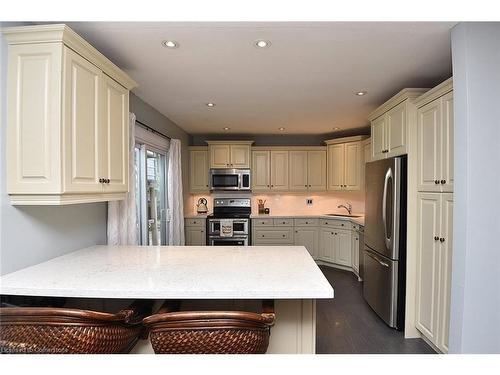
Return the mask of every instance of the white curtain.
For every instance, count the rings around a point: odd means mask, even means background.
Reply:
[[[134,156],[135,138],[135,125],[136,117],[134,113],[129,113],[129,191],[124,200],[118,201],[109,201],[108,206],[107,235],[107,241],[108,245],[134,245],[138,244],[137,233],[136,202],[135,201],[136,194],[135,190],[136,184]]]
[[[168,218],[168,245],[184,245],[185,243],[184,235],[183,196],[182,176],[181,155],[181,141],[177,139],[171,139],[168,155],[168,175],[167,200],[169,217]]]

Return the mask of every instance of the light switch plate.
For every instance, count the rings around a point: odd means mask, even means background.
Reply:
[[[307,198],[306,201],[306,205],[312,205],[313,203],[313,199],[309,198]]]

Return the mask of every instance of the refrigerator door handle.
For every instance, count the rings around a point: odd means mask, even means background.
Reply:
[[[382,209],[382,214],[384,229],[384,234],[386,247],[391,250],[392,244],[392,240],[390,236],[388,236],[387,223],[387,192],[389,181],[391,178],[393,181],[393,177],[392,168],[389,168],[386,173],[385,175],[384,186],[383,194]]]
[[[389,267],[389,264],[388,264],[384,262],[383,262],[373,255],[368,252],[366,252],[366,256],[367,255],[378,262],[381,265],[385,267]]]

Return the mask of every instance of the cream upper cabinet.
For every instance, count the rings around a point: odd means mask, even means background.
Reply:
[[[270,169],[271,191],[287,191],[289,188],[289,155],[288,151],[282,151],[274,150],[270,152]]]
[[[391,157],[408,153],[407,152],[407,113],[406,109],[407,103],[403,101],[402,103],[388,111],[386,115],[386,149],[387,157]]]
[[[408,126],[416,126],[414,118],[416,110],[415,103],[416,99],[428,90],[426,89],[404,89],[379,107],[373,112],[369,116],[371,123],[371,130],[372,160],[378,160],[406,154],[408,150]]]
[[[418,193],[418,228],[417,282],[416,327],[435,345],[443,352],[448,352],[448,347],[450,304],[452,242],[453,194],[449,193],[442,194],[438,193]]]
[[[290,151],[290,191],[308,191],[308,156],[307,151],[303,150],[296,151]]]
[[[7,188],[12,204],[53,205],[93,202],[123,199],[128,190],[129,150],[128,92],[137,85],[132,79],[65,25],[45,25],[6,28],[2,31],[8,43],[8,93],[6,154],[7,158]]]
[[[364,162],[365,163],[372,161],[372,154],[371,156],[372,151],[371,138],[368,138],[363,144]]]
[[[344,159],[345,155],[344,148],[344,144],[337,144],[328,146],[328,190],[343,190],[344,186]]]
[[[271,164],[270,157],[270,151],[262,150],[264,151],[252,151],[252,190],[255,191],[270,190],[270,168]]]
[[[453,98],[452,85],[451,81],[445,81],[444,83],[426,93],[422,98],[419,98],[416,104],[418,108],[417,116],[418,136],[418,190],[430,192],[453,192],[453,184],[454,180],[453,171]]]
[[[251,156],[250,147],[253,141],[207,141],[209,149],[210,168],[235,168],[237,169],[250,168],[251,160]]]
[[[102,91],[103,101],[102,110],[103,114],[102,125],[100,128],[101,134],[101,140],[104,144],[99,153],[102,163],[100,176],[108,176],[109,181],[103,185],[105,192],[127,192],[129,183],[128,179],[129,173],[129,128],[128,124],[129,120],[129,91],[105,74],[103,74],[102,85]]]
[[[227,168],[231,167],[231,150],[230,145],[226,144],[217,144],[209,146],[210,154],[210,168]]]
[[[316,191],[321,191],[326,190],[327,170],[327,162],[326,151],[320,150],[316,151],[308,151],[308,166],[307,170],[308,176],[307,178],[308,182],[308,189]]]
[[[360,136],[326,141],[328,145],[328,190],[363,190],[364,175],[363,140],[365,137]]]
[[[381,159],[385,157],[386,141],[386,119],[385,115],[382,115],[376,119],[372,121],[371,126],[371,133],[372,143],[371,141],[372,149],[372,153],[371,157],[373,160],[377,160]]]
[[[190,180],[190,191],[192,192],[209,191],[208,168],[209,170],[208,161],[208,149],[205,147],[190,147],[189,171],[190,175],[189,182]]]

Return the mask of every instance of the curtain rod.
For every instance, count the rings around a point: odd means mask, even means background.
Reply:
[[[170,140],[172,138],[168,136],[167,136],[160,132],[159,132],[151,127],[140,121],[136,119],[136,121],[135,122],[146,129],[147,130],[151,132],[159,135]]]

